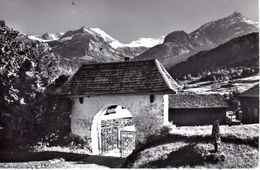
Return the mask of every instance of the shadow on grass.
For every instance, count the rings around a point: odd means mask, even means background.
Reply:
[[[212,141],[212,139],[210,135],[203,136],[197,135],[189,136],[185,136],[177,134],[167,134],[169,135],[161,136],[157,139],[153,140],[150,140],[150,142],[140,146],[136,149],[133,152],[133,153],[128,156],[126,161],[125,162],[122,166],[122,168],[128,168],[132,166],[132,165],[136,160],[142,151],[149,148],[158,146],[159,145],[166,144],[174,142],[181,141],[189,143],[211,143]],[[257,137],[250,139],[242,139],[230,136],[225,136],[227,137],[221,137],[221,141],[227,143],[243,144],[248,145],[252,147],[258,148],[259,146],[259,140]]]
[[[75,161],[77,165],[78,164],[95,164],[108,167],[111,168],[118,168],[122,166],[126,159],[124,158],[115,157],[101,156],[92,155],[84,154],[69,153],[65,152],[49,151],[45,151],[43,152],[37,152],[17,153],[12,153],[0,152],[0,162],[21,162],[42,161],[46,161],[54,159],[58,159],[62,158],[66,161]]]
[[[119,168],[123,165],[126,160],[126,158],[114,157],[106,156],[92,155],[90,156],[85,158],[81,161],[76,164],[95,164],[108,167],[111,168]]]
[[[205,161],[205,160],[201,153],[195,148],[195,144],[191,144],[181,148],[176,151],[171,152],[170,154],[165,157],[160,158],[157,160],[150,162],[146,164],[141,165],[141,168],[163,168],[172,167],[176,168],[178,167],[187,166],[192,167],[198,165],[204,165]]]
[[[42,161],[54,159],[62,158],[67,161],[76,161],[81,160],[89,156],[90,155],[84,154],[80,154],[63,152],[51,151],[45,151],[43,152],[36,152],[18,153],[8,153],[4,152],[0,153],[0,162],[19,162],[38,161]]]

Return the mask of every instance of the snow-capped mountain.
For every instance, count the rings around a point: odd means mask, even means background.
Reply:
[[[52,47],[53,51],[66,58],[72,59],[79,63],[86,62],[103,62],[118,61],[122,61],[126,58],[132,58],[140,54],[145,51],[149,48],[162,43],[164,38],[163,36],[158,38],[141,38],[128,44],[124,44],[120,42],[99,28],[94,28],[82,27],[81,29],[69,31],[65,33],[51,34],[46,33],[40,36],[39,35],[29,36],[30,39],[48,43]],[[76,43],[78,47],[74,48]]]
[[[78,63],[87,62],[93,63],[100,62],[123,61],[124,57],[118,52],[109,44],[114,39],[105,34],[101,34],[100,29],[97,33],[96,29],[92,29],[87,27],[83,27],[77,30],[68,31],[59,37],[59,39],[47,42],[52,49],[54,53],[58,54],[64,58],[70,59]]]
[[[203,50],[208,50],[216,47],[236,37],[242,36],[254,32],[258,32],[258,24],[245,17],[241,13],[236,12],[228,16],[218,20],[209,22],[203,25],[199,28],[189,34],[183,31],[175,31],[171,33],[166,36],[163,43],[155,46],[146,51],[133,59],[136,60],[140,60],[151,59],[155,58],[162,62],[165,67],[168,68],[180,62],[184,61],[193,55]]]
[[[158,38],[140,38],[127,44],[124,44],[114,38],[99,28],[88,28],[98,34],[108,43],[115,49],[125,47],[145,47],[149,48],[159,44],[163,43],[164,37],[165,36],[162,36]]]
[[[53,34],[45,33],[42,35],[34,35],[28,36],[30,39],[35,40],[42,42],[45,42],[57,40],[65,33],[59,32],[61,33]]]
[[[162,37],[154,38],[140,38],[137,40],[133,41],[128,44],[124,44],[125,47],[145,47],[150,48],[156,45],[161,44],[163,43],[165,36],[160,36]]]
[[[193,55],[203,50],[209,50],[234,38],[254,32],[258,32],[258,24],[243,16],[242,14],[236,12],[224,18],[214,21],[210,21],[191,33],[187,33],[183,31],[175,31],[167,35],[156,38],[140,38],[127,44],[122,43],[99,28],[93,28],[83,27],[77,30],[67,31],[66,33],[52,34],[45,34],[41,36],[29,36],[30,39],[46,42],[51,46],[53,51],[63,57],[78,62],[76,63],[89,62],[100,62],[123,61],[127,58],[137,60],[151,59],[155,58],[162,62],[166,68],[170,67],[175,64],[184,61]]]
[[[120,42],[111,36],[109,35],[105,32],[99,28],[91,28],[89,29],[100,35],[104,40],[104,41],[108,43],[115,49],[119,47],[123,47],[124,45]]]

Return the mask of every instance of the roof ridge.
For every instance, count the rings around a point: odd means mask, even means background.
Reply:
[[[250,88],[246,90],[238,96],[245,97],[259,97],[259,83],[258,83],[254,85]]]
[[[156,60],[158,59],[151,59],[147,60],[135,60],[121,61],[111,62],[97,63],[86,63],[81,65],[82,68],[82,66],[95,65],[99,65],[103,64],[104,65],[111,64],[126,63],[131,63],[146,62],[151,62]]]
[[[217,93],[187,93],[183,92],[185,93],[174,94],[170,94],[170,95],[174,95],[175,97],[175,95],[188,96],[207,96],[211,95],[212,97],[214,95],[219,96],[223,96],[221,94]]]
[[[174,88],[171,82],[169,81],[171,81],[175,82],[175,84],[179,90],[180,87],[177,82],[173,79],[167,71],[157,59],[154,60],[154,61],[158,70],[159,70],[159,72],[163,78],[168,87],[169,88],[174,91],[177,92]],[[167,74],[169,75],[166,75]],[[170,79],[172,80],[169,80]]]
[[[68,82],[69,84],[72,79],[73,79],[83,66],[82,64],[75,73],[74,71],[74,75],[73,73],[72,75],[68,77],[67,81],[63,84],[61,89],[62,91],[62,88],[68,84]],[[70,93],[70,92],[69,91],[69,93]]]

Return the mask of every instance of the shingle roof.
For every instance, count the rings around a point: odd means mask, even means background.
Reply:
[[[219,94],[177,94],[175,95],[170,95],[169,98],[169,108],[180,108],[178,109],[185,108],[221,108],[228,107],[228,105],[224,98],[224,97]]]
[[[64,85],[61,90],[60,94],[74,96],[94,95],[117,94],[146,94],[169,93],[176,93],[179,87],[177,83],[173,79],[161,64],[156,60],[148,60],[144,61],[132,61],[126,62],[108,63],[104,63],[83,65]]]
[[[254,97],[259,98],[259,84],[258,84],[254,86],[241,94],[240,97]]]

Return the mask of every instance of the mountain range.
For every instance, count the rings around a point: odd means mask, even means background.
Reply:
[[[258,31],[258,24],[245,17],[241,13],[235,12],[229,16],[213,21],[211,21],[203,25],[191,33],[187,33],[184,31],[175,31],[168,34],[168,35],[157,38],[141,38],[128,44],[123,44],[99,28],[91,28],[85,27],[75,30],[68,31],[64,33],[51,34],[46,33],[41,36],[29,36],[30,39],[48,43],[54,53],[55,53],[78,64],[85,63],[97,63],[101,62],[124,61],[128,59],[136,60],[157,59],[168,69],[176,64],[186,60],[191,56],[201,51],[212,49],[234,38]]]
[[[58,54],[67,59],[71,59],[77,63],[107,62],[116,61],[124,61],[126,57],[129,60],[145,51],[149,48],[153,46],[163,42],[164,37],[154,38],[141,38],[128,44],[124,44],[120,42],[100,29],[98,28],[93,28],[83,27],[77,30],[74,30],[63,33],[52,34],[46,33],[40,36],[39,35],[29,36],[30,39],[34,40],[48,43],[54,52]]]
[[[193,76],[197,76],[204,72],[212,71],[216,71],[220,69],[226,69],[240,67],[259,67],[259,33],[251,33],[249,34],[235,38],[213,49],[206,51],[202,51],[192,56],[185,61],[177,64],[173,66],[169,69],[169,73],[175,78],[179,79],[189,74]]]
[[[206,23],[196,30],[188,34],[184,31],[175,31],[171,33],[166,36],[163,43],[155,46],[146,51],[133,59],[135,60],[158,59],[167,69],[171,67],[176,64],[186,60],[191,56],[201,51],[205,50],[209,50],[218,46],[234,38],[248,34],[254,32],[258,32],[258,25],[241,14],[236,12],[224,18]]]

